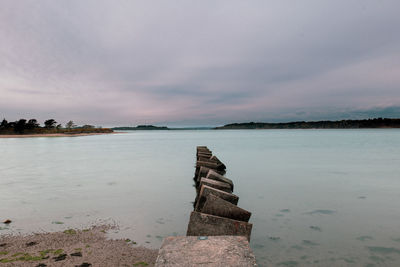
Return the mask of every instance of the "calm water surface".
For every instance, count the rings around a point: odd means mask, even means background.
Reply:
[[[400,130],[293,130],[177,131],[139,131],[120,134],[84,137],[0,139],[0,219],[12,219],[13,223],[8,227],[0,223],[0,234],[65,230],[72,227],[87,227],[95,223],[116,223],[120,228],[109,233],[110,237],[121,237],[133,239],[140,245],[158,248],[163,237],[170,235],[185,235],[189,216],[195,195],[192,178],[194,173],[196,145],[207,145],[227,166],[227,176],[235,182],[235,194],[240,196],[239,206],[254,212],[250,222],[254,223],[251,244],[260,266],[400,266]]]

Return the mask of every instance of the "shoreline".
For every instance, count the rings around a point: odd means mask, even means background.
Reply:
[[[27,138],[46,137],[73,137],[82,136],[101,135],[111,134],[115,134],[118,132],[105,132],[103,133],[86,133],[70,134],[64,133],[44,134],[22,134],[4,135],[0,135],[0,138]]]
[[[136,242],[126,239],[108,239],[105,232],[114,228],[107,225],[103,225],[81,230],[75,229],[68,229],[64,231],[58,232],[36,233],[28,235],[0,235],[0,266],[80,266],[84,267],[93,266],[154,266],[158,253],[158,249],[151,249],[136,245]]]

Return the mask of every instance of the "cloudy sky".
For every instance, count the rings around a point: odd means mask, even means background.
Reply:
[[[400,0],[306,0],[300,1],[278,0],[243,1],[193,0],[126,1],[72,0],[59,1],[49,0],[1,0],[0,8],[0,116],[13,120],[21,118],[54,119],[63,123],[71,119],[80,124],[87,123],[106,126],[146,124],[169,125],[219,125],[231,122],[309,120],[377,117],[400,117]]]

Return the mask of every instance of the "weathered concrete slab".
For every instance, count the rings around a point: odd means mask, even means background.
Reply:
[[[188,236],[218,236],[225,235],[244,236],[250,241],[252,227],[251,223],[244,222],[227,218],[206,214],[193,211],[190,216],[187,233]]]
[[[200,167],[202,166],[207,167],[212,169],[221,170],[221,171],[226,169],[227,168],[223,165],[219,164],[215,162],[209,161],[202,161],[198,160],[196,163],[196,167]]]
[[[196,153],[211,153],[213,152],[206,147],[197,147]]]
[[[199,183],[201,178],[204,177],[206,177],[210,169],[222,175],[226,172],[224,171],[219,171],[215,169],[211,169],[207,167],[202,166],[198,168],[196,168],[195,175],[195,179],[196,183]]]
[[[192,267],[196,266],[217,267],[252,267],[257,266],[255,257],[249,246],[249,244],[246,238],[241,236],[209,236],[205,237],[189,236],[179,236],[177,237],[169,237],[165,238],[159,252],[155,266],[158,267]]]
[[[221,198],[235,205],[237,205],[238,201],[239,201],[239,197],[233,194],[220,190],[214,188],[206,185],[203,185],[200,189],[198,196],[195,203],[195,211],[199,211],[205,203],[206,199],[209,194],[212,194]]]
[[[213,180],[219,181],[230,184],[231,188],[232,192],[234,188],[234,186],[233,181],[229,179],[210,169],[205,177],[208,179],[212,179]]]
[[[199,210],[196,211],[203,213],[217,216],[231,219],[241,221],[248,222],[251,216],[251,212],[247,211],[225,200],[218,197],[213,194],[209,194],[206,196],[206,200],[203,205],[199,205]]]
[[[223,163],[213,159],[214,156],[208,157],[198,156],[197,159],[197,161],[203,161],[207,162],[216,163],[218,167],[219,166],[224,166],[225,169],[226,167]],[[202,155],[204,154],[199,154]]]
[[[226,169],[226,165],[221,161],[214,155],[210,158],[210,159],[220,164],[221,165],[223,165]]]
[[[202,177],[199,184],[199,188],[203,187],[202,186],[202,185],[206,185],[229,193],[232,193],[231,188],[231,187],[229,184],[222,182],[209,179]]]
[[[211,160],[210,161],[210,156],[202,154],[199,154],[197,157],[197,161],[203,161],[216,162]]]

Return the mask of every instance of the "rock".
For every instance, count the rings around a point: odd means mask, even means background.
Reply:
[[[238,207],[235,205],[212,194],[209,194],[206,198],[206,200],[202,206],[199,206],[198,212],[217,216],[231,219],[241,221],[248,222],[251,216],[251,212]]]
[[[26,244],[27,247],[37,245],[38,243],[34,241],[27,243]]]
[[[257,267],[255,257],[249,246],[249,244],[245,237],[239,236],[210,236],[206,237],[188,236],[179,236],[177,237],[169,237],[165,238],[159,252],[155,265],[157,267],[176,266],[174,267],[215,266],[246,267]]]
[[[82,253],[79,251],[77,252],[71,253],[70,256],[77,257],[82,257]]]
[[[10,224],[12,221],[8,219],[3,222],[5,224]]]
[[[222,182],[209,179],[203,177],[203,178],[200,179],[199,187],[200,189],[202,185],[206,185],[229,193],[233,193],[232,192],[230,184]]]
[[[229,179],[210,169],[207,174],[206,178],[209,179],[218,181],[226,183],[230,185],[231,186],[231,190],[233,193],[234,186],[233,181]]]
[[[206,198],[208,194],[212,194],[221,198],[235,205],[237,205],[239,198],[239,197],[233,194],[220,190],[214,188],[206,185],[203,185],[200,189],[198,196],[195,203],[195,211],[199,211],[199,210],[204,204],[206,200]]]
[[[56,257],[53,257],[54,261],[61,261],[66,259],[67,255],[68,254],[61,254]]]
[[[0,247],[4,247],[8,244],[6,243],[2,243],[1,242]]]
[[[252,228],[252,224],[245,222],[230,219],[216,216],[193,211],[190,216],[187,233],[188,236],[219,236],[223,235],[244,236],[250,241],[251,232]]]

